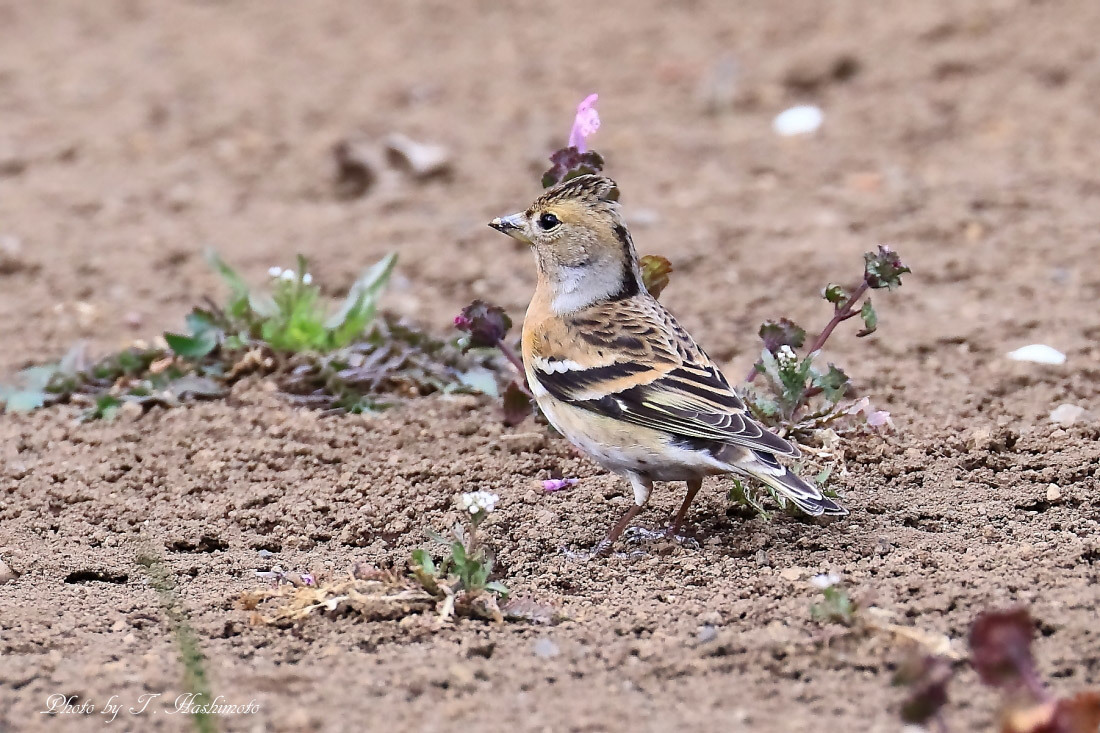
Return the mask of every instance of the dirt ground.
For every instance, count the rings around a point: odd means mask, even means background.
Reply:
[[[537,192],[541,158],[563,142],[576,101],[597,90],[604,125],[592,143],[608,158],[640,251],[666,254],[678,269],[662,299],[733,376],[745,373],[754,356],[759,321],[782,315],[816,326],[828,316],[816,293],[825,282],[858,276],[861,252],[889,242],[915,271],[898,293],[876,295],[881,332],[863,342],[841,332],[829,353],[897,423],[894,435],[854,440],[837,483],[852,516],[830,524],[746,518],[728,507],[724,484],[711,480],[690,516],[700,547],[644,542],[604,561],[577,562],[561,549],[591,546],[630,502],[630,491],[534,422],[504,429],[495,406],[480,397],[430,398],[375,416],[324,417],[294,407],[256,381],[239,384],[228,401],[79,426],[72,406],[0,418],[0,556],[20,577],[0,587],[0,730],[189,730],[167,702],[182,691],[180,667],[164,613],[134,557],[153,549],[173,573],[206,655],[213,690],[235,704],[256,700],[260,712],[220,718],[223,731],[488,730],[898,731],[898,692],[889,682],[903,649],[885,638],[831,640],[809,614],[814,573],[839,572],[854,595],[926,630],[962,637],[979,609],[1022,603],[1040,620],[1039,670],[1062,693],[1100,684],[1100,423],[1054,426],[1047,415],[1063,402],[1100,414],[1100,147],[1095,138],[1100,86],[1100,4],[1091,0],[920,2],[894,8],[853,0],[744,4],[699,0],[675,3],[204,2],[0,2],[0,376],[61,354],[80,338],[100,352],[176,327],[199,296],[223,294],[201,253],[210,244],[254,281],[305,252],[319,281],[341,287],[386,251],[400,252],[399,276],[385,304],[445,335],[456,312],[474,297],[492,297],[520,320],[534,282],[530,254],[484,226],[490,217],[524,207]],[[314,618],[290,630],[254,627],[236,601],[271,564],[338,576],[356,561],[400,567],[429,530],[451,525],[456,491],[494,490],[502,502],[485,526],[510,587],[567,615],[557,626],[430,623]],[[333,195],[331,146],[348,136],[372,139],[396,131],[452,149],[453,177],[418,185],[397,176],[353,201]],[[995,700],[963,672],[948,718],[956,731],[988,728]],[[40,715],[54,693],[134,706],[144,693],[162,694],[142,715]],[[818,135],[784,140],[771,131],[774,114],[802,101],[821,105],[826,119]],[[737,64],[732,108],[710,115],[700,95],[725,58]],[[1067,353],[1063,367],[1013,363],[1004,353],[1036,341]],[[657,528],[681,500],[682,486],[659,489],[641,524]],[[582,480],[571,490],[545,495],[538,484],[555,470]]]

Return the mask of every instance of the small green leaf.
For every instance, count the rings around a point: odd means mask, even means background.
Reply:
[[[760,501],[758,495],[738,478],[733,478],[733,485],[728,492],[728,499],[732,502],[741,506],[747,507],[760,516],[766,521],[770,520],[770,514],[764,507]]]
[[[420,567],[423,571],[429,575],[436,575],[436,567],[434,561],[428,551],[424,549],[417,549],[412,552],[412,560],[413,564]]]
[[[109,421],[114,419],[117,415],[118,411],[122,404],[122,400],[117,396],[106,394],[96,398],[95,405],[87,409],[81,414],[80,421],[85,422],[101,419]]]
[[[787,318],[783,318],[777,321],[765,321],[761,326],[758,333],[764,344],[766,349],[774,355],[782,346],[786,345],[796,349],[803,346],[806,336],[806,330]]]
[[[870,297],[863,304],[860,311],[860,315],[864,323],[865,327],[857,333],[857,337],[864,337],[876,331],[877,327],[877,314],[873,306]]]
[[[247,300],[248,306],[254,314],[262,319],[270,319],[278,317],[281,311],[276,301],[270,294],[264,293],[253,292],[247,294]]]
[[[840,369],[833,364],[829,364],[828,372],[815,374],[812,381],[814,385],[821,388],[824,396],[829,402],[836,403],[843,399],[851,385],[849,377]]]
[[[211,353],[217,345],[217,334],[210,331],[205,331],[195,336],[188,336],[171,333],[164,333],[165,340],[174,353],[183,358],[193,360],[201,359]]]
[[[223,280],[229,287],[235,297],[247,297],[249,290],[248,285],[235,270],[222,260],[218,254],[212,249],[207,249],[204,257],[207,261],[223,279]]]
[[[23,390],[31,392],[40,391],[47,391],[50,383],[60,370],[60,366],[55,364],[36,366],[27,368],[20,371],[18,377],[23,386]]]
[[[363,321],[354,335],[358,335],[367,324],[367,319],[362,316],[368,311],[373,315],[376,299],[387,283],[397,262],[397,255],[391,252],[364,272],[351,287],[340,309],[326,320],[324,324],[328,330],[338,330],[350,321]]]
[[[795,358],[789,362],[779,358],[775,359],[778,369],[782,391],[781,399],[787,406],[799,404],[807,387],[807,382],[811,379],[813,354],[801,360]]]
[[[813,604],[810,609],[812,619],[819,621],[840,623],[844,625],[849,625],[853,622],[855,611],[857,606],[850,598],[847,592],[841,587],[835,585],[824,589],[823,594],[824,599],[822,604]]]
[[[754,412],[758,417],[769,418],[779,417],[781,411],[780,405],[774,400],[762,395],[754,395],[750,402]]]
[[[459,380],[463,385],[471,390],[494,397],[498,397],[500,393],[495,374],[493,371],[483,367],[475,367],[467,371],[461,372],[457,375]]]
[[[505,585],[499,581],[495,581],[485,584],[485,590],[498,594],[502,597],[506,597],[510,594],[510,590]]]
[[[467,554],[464,545],[460,542],[455,542],[451,544],[452,558],[456,565],[461,567],[465,565],[467,560]]]
[[[185,318],[185,323],[188,329],[189,333],[193,336],[209,331],[220,332],[220,328],[217,323],[214,314],[202,308],[194,308]]]
[[[834,469],[834,465],[830,464],[816,474],[814,478],[815,482],[820,488],[824,488],[828,482]]]
[[[839,306],[849,299],[850,295],[847,289],[840,285],[834,283],[830,283],[822,290],[822,297],[830,303]]]
[[[472,590],[476,590],[484,588],[488,579],[489,569],[483,564],[473,560],[469,565],[469,571],[463,585]]]
[[[4,401],[5,411],[13,413],[29,412],[44,405],[47,395],[45,392],[37,390],[23,390],[8,392],[4,397]]]

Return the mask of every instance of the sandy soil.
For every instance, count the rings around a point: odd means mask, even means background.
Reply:
[[[0,375],[61,354],[79,338],[101,351],[175,327],[198,296],[222,292],[200,255],[211,244],[253,280],[304,251],[320,281],[346,286],[362,266],[395,249],[402,260],[387,306],[446,334],[452,315],[475,296],[491,296],[520,319],[534,280],[529,255],[484,226],[489,217],[524,206],[536,192],[540,158],[563,141],[577,99],[598,90],[604,125],[595,141],[620,184],[639,250],[667,255],[679,269],[662,298],[732,375],[748,370],[759,321],[784,314],[814,325],[827,315],[816,293],[824,282],[858,275],[860,253],[883,241],[897,247],[915,272],[900,292],[877,297],[882,330],[866,342],[842,333],[829,347],[864,390],[895,416],[896,434],[852,441],[838,485],[853,515],[830,525],[746,518],[728,508],[720,482],[709,482],[690,518],[701,548],[649,542],[605,561],[576,563],[560,548],[592,545],[630,501],[629,491],[533,422],[506,430],[493,405],[473,397],[428,399],[379,415],[326,418],[292,407],[258,383],[241,383],[228,401],[152,413],[139,421],[75,425],[73,407],[0,418],[0,558],[21,575],[0,590],[0,730],[189,730],[188,720],[164,712],[120,716],[40,715],[51,693],[135,705],[142,693],[179,694],[181,673],[165,618],[135,556],[154,549],[178,578],[181,600],[199,633],[214,690],[236,704],[256,699],[260,712],[220,719],[224,731],[403,730],[896,730],[899,693],[889,682],[901,649],[885,639],[822,641],[826,632],[809,617],[813,573],[839,571],[855,595],[925,629],[961,637],[980,608],[1023,602],[1040,620],[1039,667],[1060,692],[1100,684],[1100,424],[1058,428],[1046,416],[1065,401],[1100,415],[1100,150],[1095,135],[1100,82],[1100,4],[1088,1],[921,2],[890,10],[855,0],[731,6],[723,2],[549,3],[341,2],[1,2],[0,11]],[[509,585],[570,617],[556,626],[405,623],[315,618],[292,630],[251,627],[235,600],[269,564],[340,575],[354,562],[401,565],[429,530],[453,523],[452,495],[475,487],[497,491],[503,502],[486,526]],[[418,185],[396,177],[354,201],[333,195],[330,149],[339,139],[396,132],[450,146],[458,168],[452,178]],[[817,136],[782,140],[769,129],[774,114],[799,101],[822,105],[827,120]],[[988,726],[995,701],[963,673],[950,718],[959,731]],[[740,71],[732,110],[705,114],[699,89],[727,56]],[[1062,367],[1015,364],[1004,353],[1039,340],[1069,355]],[[657,527],[679,502],[681,488],[658,491],[642,523]],[[554,471],[583,479],[574,489],[547,496],[538,485]]]

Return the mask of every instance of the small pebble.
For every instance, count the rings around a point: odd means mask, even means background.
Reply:
[[[1053,503],[1059,501],[1062,496],[1059,485],[1052,483],[1048,485],[1046,493],[1046,501]]]
[[[781,570],[779,574],[784,580],[793,581],[799,580],[803,574],[803,569],[798,567],[788,567]]]
[[[1060,425],[1072,425],[1085,419],[1086,410],[1079,406],[1067,403],[1060,405],[1051,412],[1048,418],[1053,422]]]
[[[824,115],[820,108],[810,105],[799,105],[788,109],[777,115],[773,121],[773,131],[782,136],[792,136],[812,133],[817,131],[823,123]]]
[[[404,168],[416,178],[421,179],[448,173],[451,167],[451,157],[449,151],[444,146],[416,142],[401,133],[393,133],[385,139],[384,144],[391,162]]]
[[[549,638],[544,637],[535,641],[533,649],[535,654],[541,658],[547,659],[555,657],[560,653],[559,647]]]
[[[1008,353],[1007,355],[1011,360],[1051,365],[1060,365],[1066,363],[1066,355],[1050,346],[1043,344],[1030,344]]]
[[[18,578],[18,574],[9,567],[4,561],[0,560],[0,585],[13,581]]]

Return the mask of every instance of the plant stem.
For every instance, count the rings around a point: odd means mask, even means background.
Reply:
[[[505,340],[500,340],[497,344],[499,348],[515,369],[520,377],[517,383],[524,392],[529,396],[533,396],[527,383],[525,369],[521,358],[509,344]]]
[[[843,305],[835,310],[833,317],[818,336],[814,339],[806,353],[812,353],[821,349],[837,325],[843,321],[858,315],[858,311],[851,310],[859,301],[867,291],[869,287],[865,279]]]

